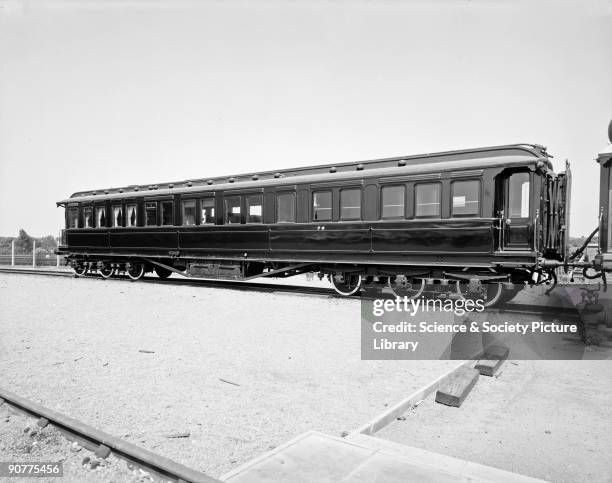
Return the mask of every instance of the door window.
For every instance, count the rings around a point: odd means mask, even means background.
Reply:
[[[529,207],[530,186],[529,173],[515,173],[509,178],[508,193],[509,197],[508,202],[508,216],[511,218],[528,218],[530,206]]]

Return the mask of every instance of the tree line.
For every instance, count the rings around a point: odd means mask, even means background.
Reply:
[[[35,241],[36,243],[36,254],[52,254],[57,247],[57,239],[51,235],[38,238],[30,236],[24,229],[20,229],[17,237],[0,237],[0,255],[7,255],[11,254],[11,246],[14,239],[15,243],[15,254],[18,255],[31,254],[33,247]]]

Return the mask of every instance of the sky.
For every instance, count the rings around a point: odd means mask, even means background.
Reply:
[[[0,236],[15,236],[21,227],[34,236],[57,235],[63,224],[63,210],[54,204],[75,191],[168,181],[521,142],[547,145],[557,171],[563,170],[566,158],[572,163],[573,180],[571,232],[575,236],[589,233],[597,224],[599,168],[594,159],[607,145],[607,127],[612,115],[612,1],[327,1],[177,2],[129,1],[0,1]]]

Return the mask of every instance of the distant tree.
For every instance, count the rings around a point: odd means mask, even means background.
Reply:
[[[10,254],[11,252],[11,248],[12,242],[14,239],[14,237],[0,237],[0,254],[4,255],[6,254]]]
[[[57,249],[57,243],[55,238],[51,235],[47,235],[47,236],[36,239],[37,245],[37,247],[40,247],[45,249],[46,251],[51,253],[56,247]]]
[[[24,229],[20,229],[18,236],[15,241],[15,249],[17,253],[31,253],[33,247],[33,243],[34,239],[29,235],[27,233]]]

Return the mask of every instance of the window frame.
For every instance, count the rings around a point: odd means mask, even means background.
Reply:
[[[67,229],[76,229],[80,228],[80,205],[74,205],[72,206],[68,205],[66,211],[66,225]],[[76,212],[76,216],[73,218],[71,213]],[[75,226],[71,226],[73,220]]]
[[[482,211],[482,182],[481,178],[463,178],[459,179],[455,179],[451,181],[450,185],[449,194],[450,192],[449,201],[450,209],[449,214],[450,218],[480,218]],[[476,213],[462,214],[456,214],[453,212],[453,208],[454,188],[457,183],[467,183],[470,182],[478,182],[478,208]]]
[[[506,180],[506,195],[504,200],[504,204],[507,208],[506,218],[519,219],[531,219],[531,204],[532,176],[529,171],[516,171],[511,173],[510,173]],[[521,215],[513,215],[511,211],[511,195],[512,193],[510,188],[511,180],[517,175],[526,175],[527,177],[528,190],[527,191],[527,216],[522,216],[523,208],[522,201],[522,192],[521,195],[521,206],[520,204],[521,211]]]
[[[243,214],[243,196],[239,194],[229,194],[223,196],[223,225],[238,225],[243,224],[244,217]],[[228,204],[228,200],[233,198],[239,200],[237,205],[240,209],[239,214],[239,221],[236,223],[229,222]],[[235,204],[231,206],[236,206]]]
[[[310,206],[311,214],[310,218],[313,223],[326,223],[333,222],[333,198],[334,198],[332,189],[316,189],[312,190]],[[329,219],[323,220],[315,220],[315,207],[314,203],[316,194],[329,193],[330,197],[330,201],[329,208],[324,208],[325,210],[329,209],[330,214]]]
[[[217,220],[216,211],[216,198],[213,194],[212,196],[203,196],[198,199],[199,215],[199,225],[215,225]],[[209,208],[212,208],[212,222],[205,222],[202,216],[204,207],[204,200],[211,200],[212,204]]]
[[[175,226],[174,200],[167,199],[165,200],[159,200],[158,203],[159,210],[158,219],[160,227],[169,226]],[[171,218],[170,223],[164,223],[164,204],[170,204],[171,208],[170,210]]]
[[[111,228],[120,228],[125,226],[125,209],[123,204],[119,204],[115,204],[111,205]],[[116,224],[115,209],[119,208],[120,212],[121,224]]]
[[[339,203],[338,222],[348,222],[363,221],[363,189],[360,187],[344,187],[339,189]],[[359,191],[359,216],[356,218],[343,218],[342,213],[343,208],[342,203],[343,193],[350,191]],[[356,209],[353,207],[348,207],[348,209]],[[332,207],[333,205],[333,198],[332,200]]]
[[[197,226],[197,216],[198,208],[197,210],[198,204],[196,198],[189,198],[180,200],[181,212],[181,226]],[[185,213],[185,208],[187,203],[193,203],[193,224],[186,224],[185,221],[186,218]]]
[[[275,223],[280,224],[288,224],[297,222],[297,195],[295,191],[282,191],[275,193]],[[292,221],[279,221],[279,198],[287,196],[292,197],[293,219]]]
[[[381,186],[379,199],[380,207],[380,213],[379,220],[406,220],[408,213],[408,209],[407,202],[408,190],[405,184],[386,184]],[[398,216],[384,216],[384,208],[385,206],[383,202],[384,192],[386,189],[390,189],[392,188],[401,188],[403,191],[403,213]]]
[[[126,202],[125,206],[124,219],[124,226],[128,228],[131,228],[138,227],[138,218],[139,208],[138,203],[134,201],[135,202]],[[131,206],[135,207],[135,224],[133,225],[129,224],[129,220],[128,213]]]
[[[415,182],[413,188],[413,202],[414,206],[413,213],[414,219],[442,219],[443,192],[443,186],[441,181],[424,181],[422,182]],[[439,199],[438,204],[438,213],[435,215],[419,215],[418,212],[418,202],[417,204],[418,188],[420,186],[431,186],[434,185],[438,186]]]
[[[82,219],[82,228],[89,229],[94,228],[95,226],[95,211],[93,206],[91,205],[86,205],[81,207]],[[86,226],[86,212],[88,209],[91,215],[91,222],[90,226]]]
[[[148,227],[151,226],[161,226],[159,223],[159,214],[160,216],[159,209],[159,205],[158,201],[154,200],[145,200],[144,205],[144,226]],[[155,224],[150,224],[148,221],[148,211],[149,207],[146,205],[151,205],[149,204],[154,204],[155,206]]]
[[[94,205],[94,227],[97,228],[108,228],[108,211],[105,204],[96,204],[98,205]],[[105,223],[103,226],[100,225],[99,220],[98,214],[99,210],[102,210],[104,215]]]
[[[264,206],[264,198],[263,193],[252,193],[250,194],[246,194],[243,196],[244,200],[245,213],[244,214],[244,224],[263,224]],[[255,198],[255,197],[259,198],[261,209],[261,214],[259,215],[260,219],[259,221],[250,221],[251,214],[250,213],[250,207],[258,205],[251,205],[249,201],[250,198]]]

